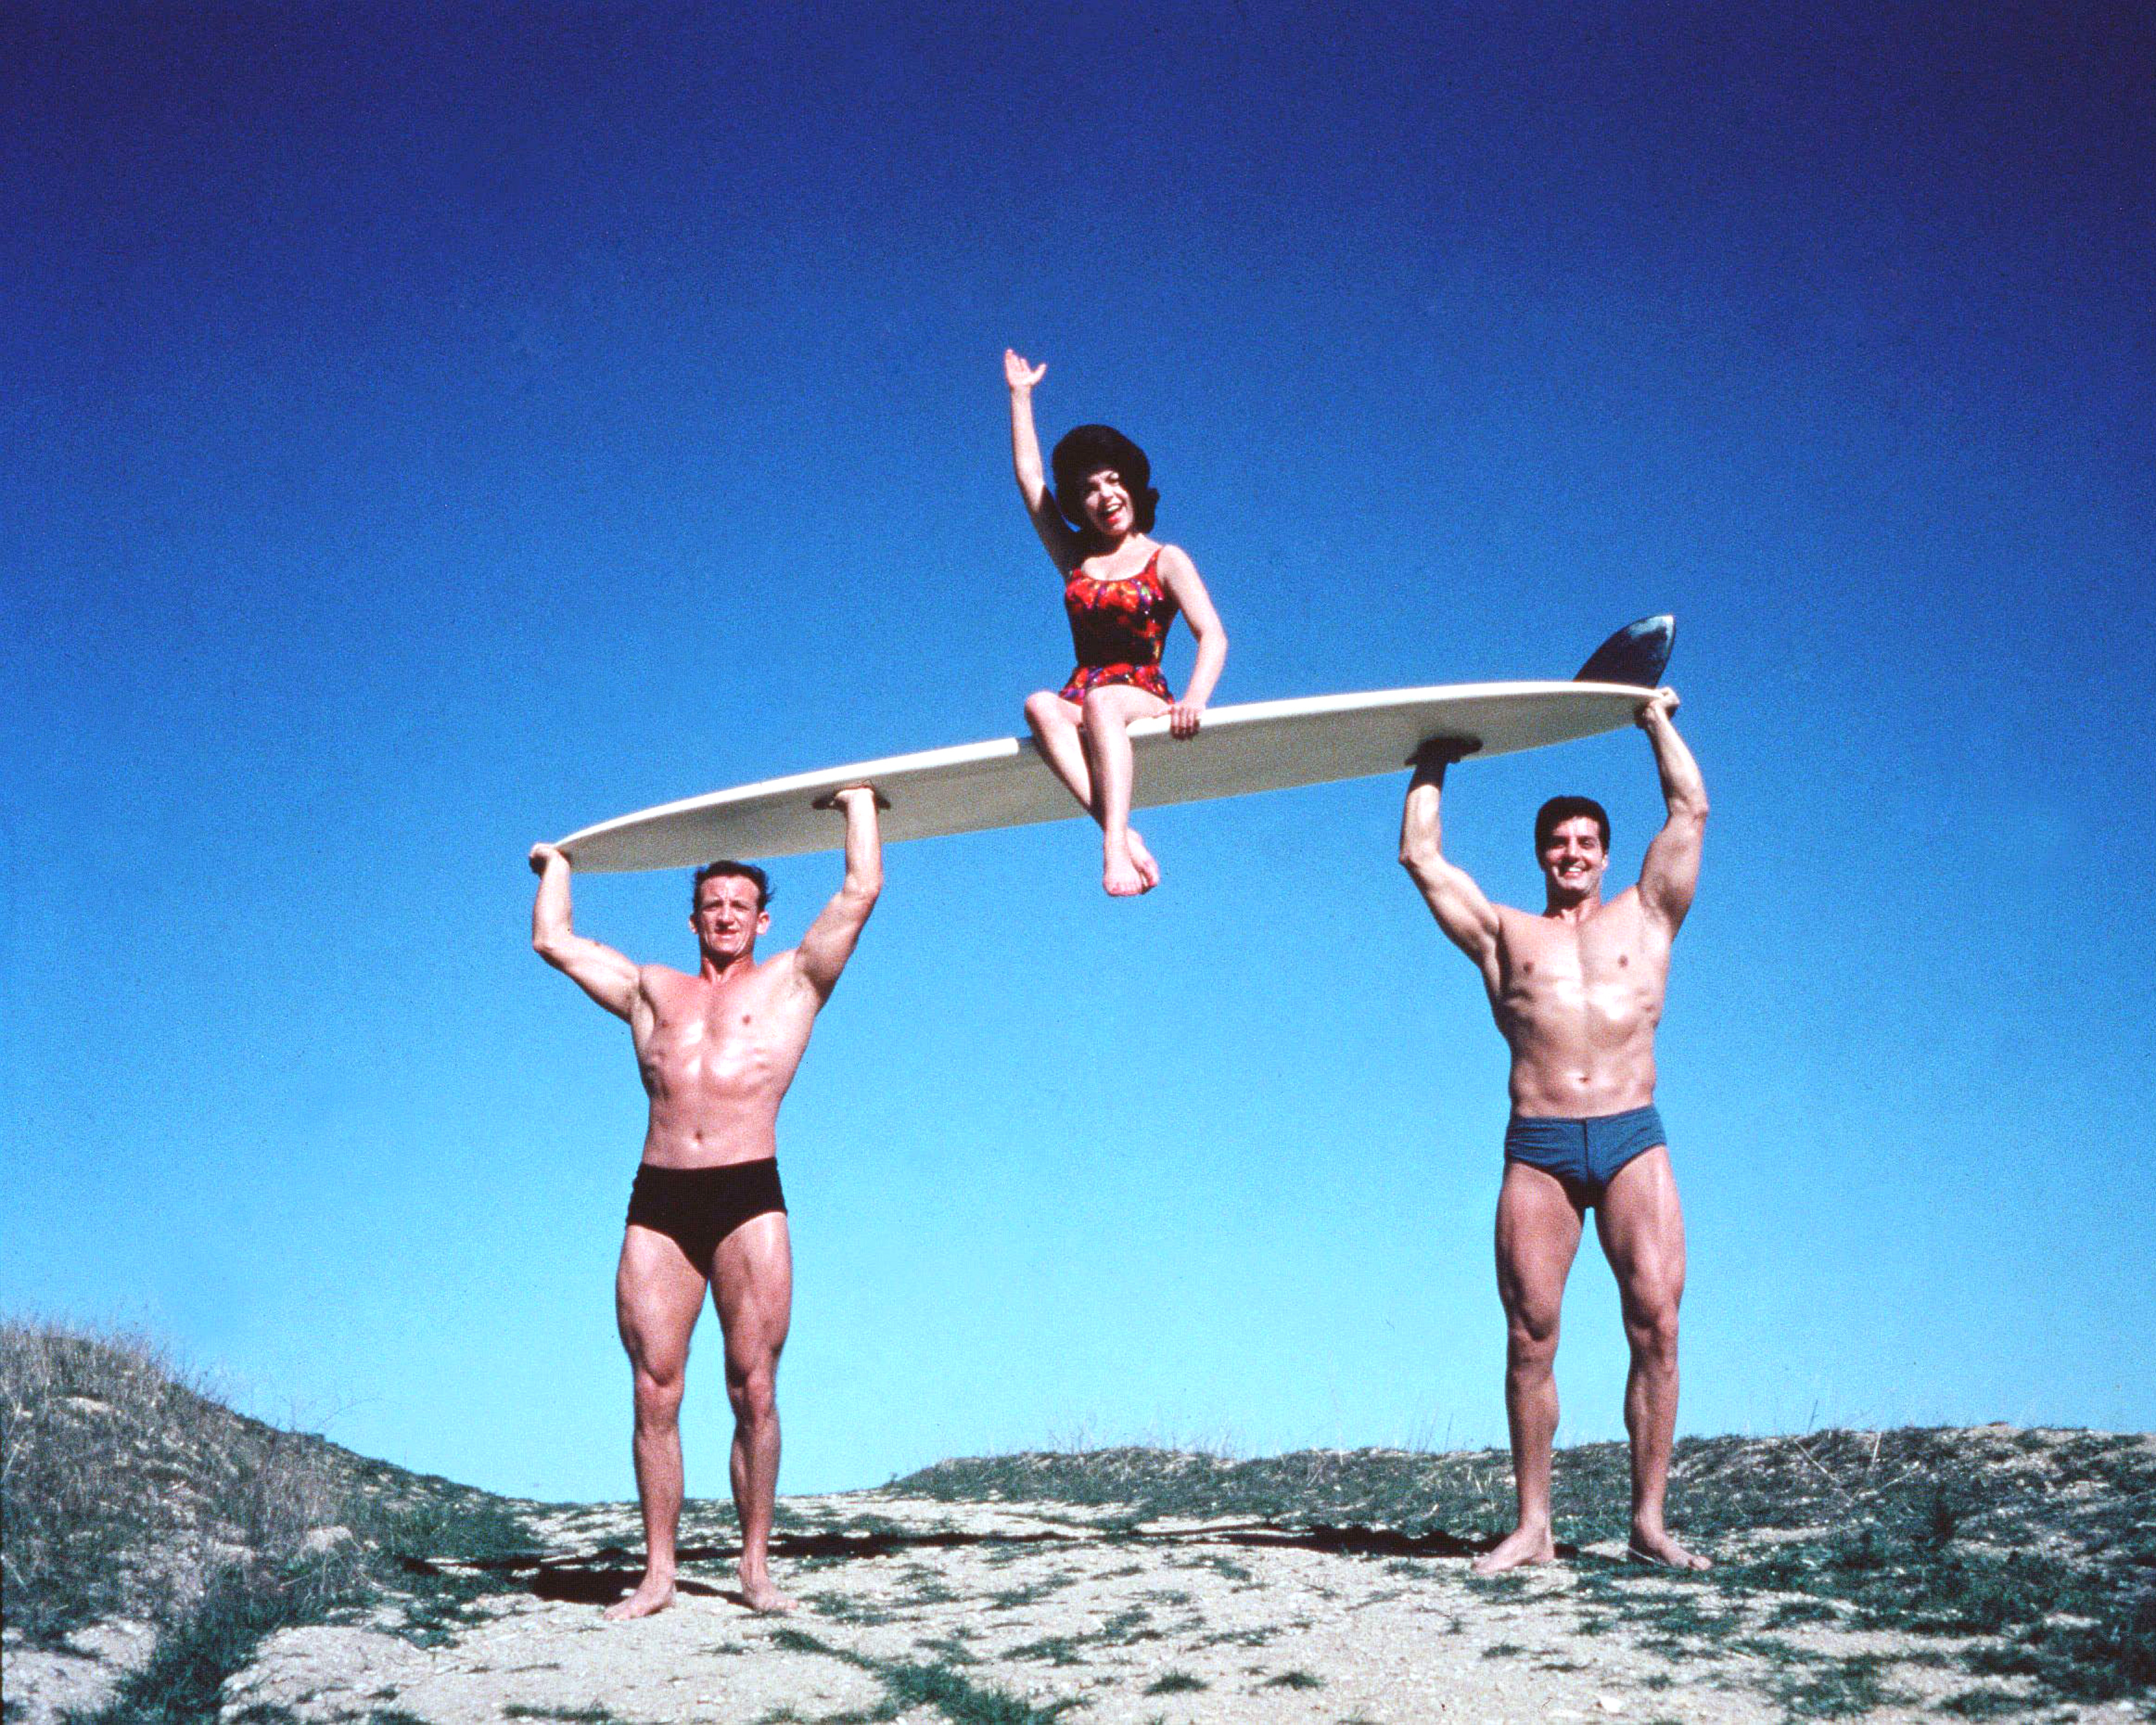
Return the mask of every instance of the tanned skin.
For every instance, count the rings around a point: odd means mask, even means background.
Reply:
[[[1036,691],[1025,702],[1025,715],[1044,760],[1103,829],[1103,887],[1112,896],[1137,896],[1159,885],[1162,872],[1140,834],[1128,824],[1134,766],[1127,726],[1133,719],[1167,715],[1175,739],[1194,737],[1225,661],[1227,635],[1191,558],[1178,546],[1160,544],[1136,528],[1133,500],[1123,476],[1105,467],[1087,476],[1082,509],[1097,538],[1092,552],[1066,523],[1046,483],[1031,403],[1032,392],[1046,372],[1007,349],[1004,366],[1009,394],[1014,470],[1029,520],[1060,573],[1066,580],[1081,567],[1089,578],[1106,581],[1135,578],[1158,552],[1159,577],[1190,626],[1199,645],[1192,675],[1181,698],[1171,704],[1138,687],[1109,684],[1088,691],[1081,706],[1063,699],[1057,690]]]
[[[856,786],[831,799],[845,819],[844,881],[795,948],[758,963],[754,945],[771,923],[752,880],[730,874],[700,883],[690,921],[701,954],[696,973],[643,964],[572,930],[569,860],[553,845],[535,845],[529,860],[541,878],[533,911],[533,947],[604,1009],[629,1022],[650,1109],[642,1161],[667,1168],[706,1168],[773,1157],[777,1114],[824,1006],[853,951],[881,889],[880,839],[875,792]],[[781,1450],[774,1375],[790,1322],[792,1266],[787,1215],[776,1210],[749,1219],[720,1241],[709,1264],[692,1261],[670,1235],[633,1224],[626,1228],[615,1285],[618,1324],[634,1372],[634,1458],[647,1548],[646,1569],[636,1589],[604,1614],[610,1619],[648,1616],[673,1599],[684,1470],[678,1421],[690,1339],[708,1287],[721,1322],[727,1389],[736,1421],[729,1470],[742,1531],[741,1600],[757,1612],[786,1612],[794,1603],[773,1585],[767,1562]]]
[[[1440,807],[1446,765],[1466,751],[1443,738],[1424,746],[1404,809],[1400,857],[1446,936],[1476,964],[1512,1056],[1510,1094],[1519,1116],[1583,1119],[1647,1106],[1656,1094],[1655,1033],[1663,1010],[1671,942],[1695,896],[1708,804],[1699,768],[1672,723],[1679,698],[1666,687],[1645,701],[1637,718],[1653,749],[1668,816],[1647,851],[1640,881],[1605,903],[1601,895],[1607,860],[1597,822],[1582,815],[1559,823],[1538,853],[1547,899],[1540,914],[1491,903],[1468,875],[1441,855]],[[1640,1559],[1691,1570],[1708,1563],[1671,1538],[1663,1514],[1678,1394],[1678,1312],[1686,1274],[1681,1210],[1666,1146],[1657,1146],[1624,1165],[1595,1205],[1598,1233],[1618,1283],[1631,1360],[1625,1404],[1631,1462],[1631,1552]],[[1584,1203],[1547,1171],[1507,1161],[1495,1225],[1497,1280],[1508,1326],[1507,1403],[1518,1504],[1517,1527],[1474,1565],[1484,1575],[1555,1558],[1550,1502],[1552,1447],[1559,1412],[1553,1370],[1562,1293],[1584,1230]]]

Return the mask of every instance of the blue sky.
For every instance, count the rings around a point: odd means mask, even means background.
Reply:
[[[529,844],[658,800],[839,762],[1011,733],[1024,694],[1068,668],[1059,596],[1009,480],[1000,352],[1045,358],[1044,431],[1105,418],[1137,436],[1233,638],[1221,701],[1568,672],[1619,622],[1676,611],[1675,682],[1716,806],[1701,898],[1677,948],[1661,1091],[1691,1226],[1683,1430],[1983,1420],[2152,1428],[2151,1081],[2150,807],[2156,33],[2126,8],[1450,7],[1077,7],[1016,22],[917,8],[17,7],[1,26],[6,468],[0,475],[1,1304],[153,1329],[255,1406],[401,1464],[547,1497],[627,1496],[627,1377],[612,1330],[610,1278],[643,1114],[625,1033],[528,952]],[[1505,1066],[1474,973],[1440,938],[1393,858],[1400,783],[1373,781],[1160,812],[1145,824],[1168,881],[1142,903],[1109,904],[1078,825],[893,847],[886,893],[781,1121],[799,1287],[782,1389],[789,1491],[868,1484],[943,1455],[1096,1435],[1285,1445],[1502,1442],[1502,1334],[1488,1259]],[[1645,741],[1628,733],[1460,769],[1448,845],[1495,896],[1532,903],[1532,809],[1560,788],[1603,798],[1626,874],[1660,816]],[[1566,1312],[1563,1440],[1618,1433],[1623,1347],[1606,1272],[1588,1247]],[[583,880],[579,926],[643,959],[691,960],[684,876]],[[721,1493],[728,1426],[710,1332],[685,1415],[691,1492]],[[780,863],[774,940],[789,942],[837,882],[830,856]]]

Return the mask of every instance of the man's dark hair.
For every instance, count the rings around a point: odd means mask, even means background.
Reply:
[[[692,913],[697,907],[701,886],[706,880],[716,876],[737,876],[749,880],[757,889],[758,911],[767,908],[773,896],[766,872],[757,865],[729,860],[712,861],[696,870],[692,883],[691,903]]]
[[[1073,429],[1055,444],[1050,461],[1057,508],[1081,536],[1090,540],[1095,534],[1082,507],[1086,480],[1102,470],[1113,470],[1130,496],[1136,531],[1149,533],[1154,524],[1160,493],[1150,485],[1150,462],[1142,449],[1125,434],[1106,424],[1086,424]]]
[[[1608,816],[1602,806],[1592,798],[1574,795],[1561,795],[1548,799],[1537,812],[1535,822],[1535,849],[1537,855],[1548,844],[1557,826],[1568,820],[1584,816],[1594,819],[1599,829],[1604,855],[1608,855],[1611,829]]]

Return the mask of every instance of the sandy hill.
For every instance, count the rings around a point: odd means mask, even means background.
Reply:
[[[1673,1576],[1625,1561],[1625,1457],[1615,1445],[1571,1449],[1558,1460],[1561,1563],[1486,1582],[1466,1562],[1503,1526],[1510,1490],[1502,1455],[1328,1450],[1249,1461],[1142,1449],[1017,1455],[944,1463],[877,1490],[783,1502],[774,1568],[803,1605],[789,1620],[756,1618],[731,1599],[733,1517],[724,1503],[692,1503],[684,1529],[685,1585],[675,1609],[635,1625],[604,1625],[597,1609],[634,1580],[639,1535],[633,1505],[550,1506],[495,1498],[249,1420],[179,1381],[140,1346],[8,1326],[0,1391],[5,1460],[7,1721],[226,1719],[234,1725],[486,1721],[940,1722],[1353,1720],[1731,1720],[2156,1717],[2156,1441],[2147,1436],[1990,1428],[1685,1440],[1676,1461],[1673,1522],[1717,1560],[1707,1576]]]

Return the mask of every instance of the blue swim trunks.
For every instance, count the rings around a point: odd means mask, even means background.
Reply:
[[[1505,1137],[1505,1158],[1538,1168],[1566,1182],[1569,1189],[1585,1189],[1590,1202],[1599,1195],[1620,1169],[1638,1156],[1667,1141],[1657,1108],[1650,1106],[1608,1116],[1579,1118],[1511,1117]]]

